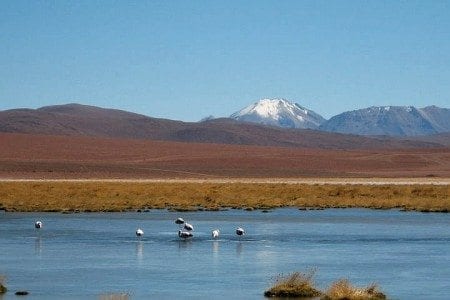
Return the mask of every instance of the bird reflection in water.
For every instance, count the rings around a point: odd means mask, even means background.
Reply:
[[[212,250],[214,254],[218,254],[219,252],[219,241],[215,240],[212,243]]]
[[[35,253],[36,255],[40,255],[42,252],[42,239],[39,233],[38,235],[35,239]]]
[[[240,241],[239,240],[236,246],[236,252],[237,256],[240,256],[243,250],[243,243]]]
[[[142,260],[143,258],[144,248],[144,244],[142,240],[138,240],[140,241],[137,241],[136,246],[136,255],[138,260]]]
[[[185,250],[191,247],[192,245],[192,240],[190,239],[181,239],[179,240],[178,241],[178,245],[180,250]]]

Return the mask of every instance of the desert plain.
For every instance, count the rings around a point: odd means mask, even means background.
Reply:
[[[267,209],[290,206],[305,209],[312,209],[357,207],[447,212],[450,208],[450,149],[446,147],[438,148],[384,149],[350,150],[215,144],[90,137],[76,137],[1,133],[0,138],[0,209],[8,211],[59,211],[66,212],[143,210],[147,209],[202,210],[215,210],[227,208],[251,209]]]

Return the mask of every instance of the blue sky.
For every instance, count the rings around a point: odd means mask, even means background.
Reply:
[[[207,115],[226,116],[261,98],[279,97],[294,101],[328,118],[341,112],[376,105],[413,105],[421,107],[432,104],[450,108],[450,1],[317,1],[81,1],[40,1],[0,0],[0,110],[21,107],[37,108],[41,106],[74,102],[133,111],[151,116],[196,122]]]

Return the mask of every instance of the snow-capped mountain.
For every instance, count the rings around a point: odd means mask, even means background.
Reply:
[[[423,108],[416,108],[412,106],[388,106],[374,107],[376,106],[363,109],[345,112],[333,117],[321,125],[319,129],[327,131],[351,134],[366,135],[412,136],[419,135],[426,135],[450,131],[450,109],[441,108],[434,106],[430,106]]]
[[[325,120],[323,117],[311,110],[305,108],[296,103],[290,102],[284,99],[262,99],[250,105],[231,115],[230,118],[242,121],[289,128],[303,128],[317,129]]]

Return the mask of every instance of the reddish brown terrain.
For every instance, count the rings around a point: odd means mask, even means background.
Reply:
[[[409,138],[372,137],[332,133],[312,130],[286,129],[239,122],[228,119],[218,119],[202,122],[192,123],[154,118],[129,112],[76,104],[69,104],[32,109],[19,109],[0,111],[0,177],[5,178],[224,178],[233,177],[246,178],[351,177],[450,177],[450,134]]]
[[[37,109],[19,109],[0,111],[0,132],[9,133],[17,133],[70,136],[82,136],[130,139],[161,140],[167,141],[245,145],[331,149],[370,149],[405,148],[432,148],[449,146],[450,136],[426,136],[424,141],[420,138],[414,138],[372,137],[333,133],[314,130],[290,129],[266,126],[253,123],[238,122],[230,119],[218,119],[202,122],[185,122],[154,118],[124,111],[77,104],[61,105],[44,107]]]
[[[129,139],[70,136],[56,136],[8,133],[0,133],[0,178],[7,178],[222,178],[235,177],[270,178],[319,177],[450,177],[450,148],[446,147],[434,148],[386,149],[330,150],[313,148],[230,145],[207,143],[191,143]]]

